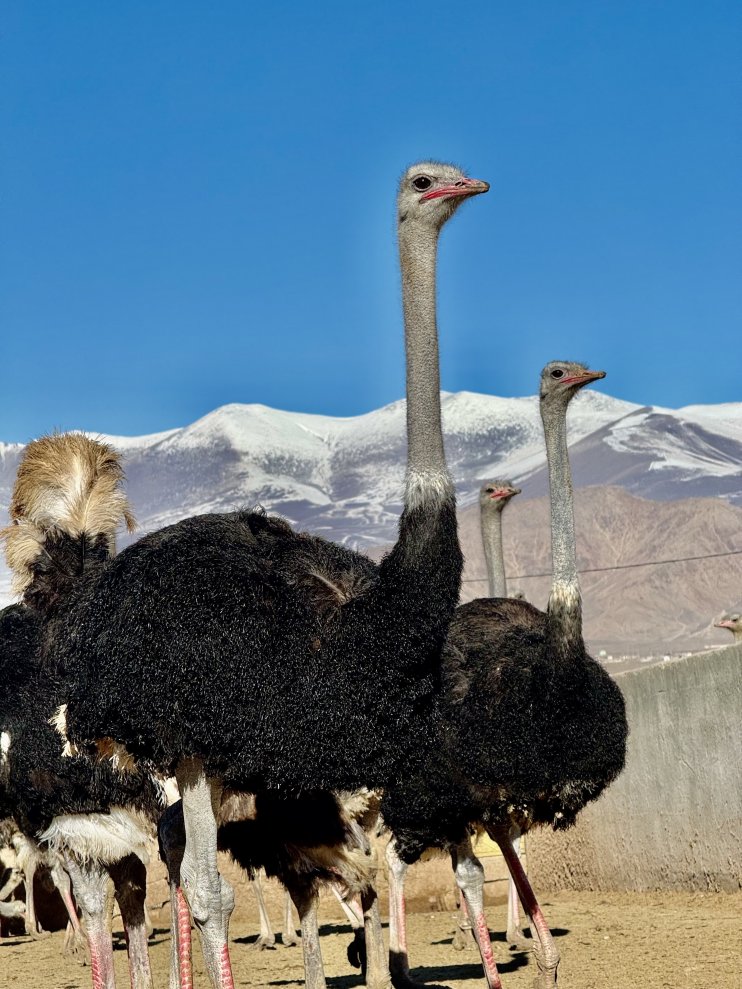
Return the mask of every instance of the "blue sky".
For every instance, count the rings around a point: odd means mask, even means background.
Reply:
[[[604,389],[629,400],[670,405],[742,399],[739,361],[742,255],[742,6],[737,2],[528,2],[450,3],[242,2],[10,3],[3,8],[0,95],[5,152],[3,157],[0,439],[23,440],[54,427],[141,434],[187,423],[222,403],[238,401],[340,415],[364,412],[403,395],[404,376],[393,200],[402,167],[423,156],[454,160],[493,184],[490,194],[467,205],[444,232],[439,260],[443,387],[513,395],[534,393],[540,365],[555,357],[583,359],[610,372]]]

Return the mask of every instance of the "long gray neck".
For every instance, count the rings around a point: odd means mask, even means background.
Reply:
[[[438,504],[453,496],[453,484],[445,462],[441,419],[438,338],[436,319],[436,266],[438,231],[424,223],[400,219],[398,235],[401,265],[407,377],[407,426],[408,450],[405,507],[409,509],[433,502]]]
[[[481,508],[481,532],[487,566],[487,571],[490,597],[507,597],[507,587],[504,562],[502,534],[502,509],[486,506]]]
[[[581,598],[577,571],[572,482],[567,443],[566,403],[552,409],[543,406],[541,410],[545,436],[550,490],[552,557],[552,584],[548,607],[549,629],[553,644],[563,651],[582,646],[582,619]]]

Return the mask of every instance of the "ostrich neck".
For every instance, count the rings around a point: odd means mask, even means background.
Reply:
[[[481,519],[481,527],[484,550],[487,566],[487,571],[490,597],[507,597],[507,588],[503,554],[502,529],[502,510],[482,510]]]
[[[545,434],[549,479],[551,514],[552,561],[552,584],[547,612],[550,639],[559,652],[565,654],[574,647],[582,647],[582,621],[581,598],[577,573],[572,480],[567,447],[566,404],[554,410],[545,410],[542,406],[542,418]]]
[[[436,264],[438,231],[425,224],[406,219],[399,223],[399,245],[401,266],[406,358],[408,456],[405,508],[415,508],[432,501],[439,504],[453,495],[453,485],[446,466],[443,443],[441,415],[438,340],[436,317]]]

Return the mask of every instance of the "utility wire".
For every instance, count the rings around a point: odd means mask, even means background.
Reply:
[[[606,567],[588,568],[577,571],[582,574],[607,572],[651,566],[656,566],[718,558],[737,555],[742,555],[742,549],[723,552],[669,559],[622,564]],[[552,576],[552,571],[539,573],[514,575],[511,577],[508,573],[508,581]],[[480,582],[488,582],[488,577],[480,578],[464,578],[461,583]]]

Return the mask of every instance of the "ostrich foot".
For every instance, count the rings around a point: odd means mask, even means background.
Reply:
[[[534,956],[538,965],[539,973],[535,979],[533,985],[533,989],[554,989],[557,985],[557,971],[559,962],[558,958],[550,963],[544,961],[539,952],[534,949]]]
[[[533,983],[533,989],[554,989],[557,985],[557,973],[555,969],[548,972],[544,971],[540,971]]]
[[[40,927],[36,928],[32,925],[26,922],[25,929],[25,934],[35,940],[42,940],[51,937],[51,932],[45,930]]]
[[[82,965],[85,966],[89,965],[89,960],[87,942],[87,937],[80,926],[76,931],[69,922],[65,934],[62,951],[63,955],[72,958]]]
[[[457,951],[472,950],[476,950],[477,944],[471,926],[462,926],[459,924],[457,926],[452,939],[452,947]]]
[[[517,928],[513,929],[509,928],[506,934],[506,942],[509,948],[515,950],[528,950],[533,947],[533,941],[525,935],[521,929]]]
[[[408,970],[403,972],[399,970],[395,972],[392,958],[390,956],[391,970],[391,979],[394,989],[449,989],[449,987],[432,983],[426,983],[415,981],[411,976]]]
[[[269,935],[265,934],[260,934],[257,938],[255,942],[253,942],[251,946],[252,950],[259,951],[275,948],[275,936],[272,934]]]
[[[281,936],[281,942],[283,946],[289,947],[293,947],[299,945],[299,939],[296,934],[296,932],[284,932]]]

